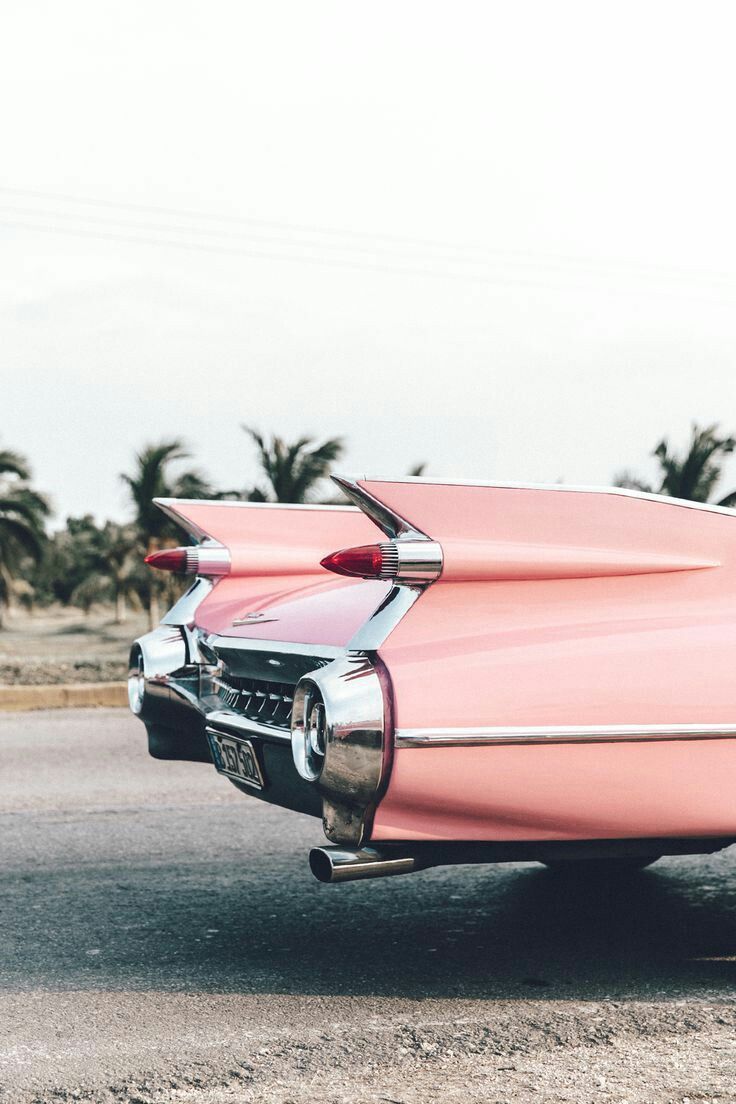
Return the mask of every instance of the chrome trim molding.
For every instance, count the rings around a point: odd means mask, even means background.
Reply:
[[[248,719],[225,710],[213,710],[206,713],[207,724],[231,729],[243,735],[254,735],[266,741],[281,744],[290,744],[291,738],[289,730],[260,724],[256,721]]]
[[[405,538],[380,543],[381,563],[380,572],[377,577],[383,580],[427,585],[437,579],[441,573],[443,562],[443,554],[441,546],[436,542],[424,539],[420,540]]]
[[[407,538],[419,540],[430,540],[427,536],[398,514],[361,487],[356,481],[349,478],[333,474],[331,478],[340,487],[344,494],[370,518],[390,539]]]
[[[412,607],[423,592],[423,587],[405,585],[394,585],[367,621],[360,626],[347,645],[348,652],[361,652],[377,650]]]
[[[185,666],[187,661],[185,640],[179,626],[162,626],[137,639],[132,647],[142,655],[144,677],[148,680],[166,681],[169,675]]]
[[[188,546],[186,552],[186,565],[188,573],[209,576],[223,576],[229,573],[232,561],[230,551],[221,544],[209,540],[196,545]]]
[[[184,636],[179,626],[160,626],[135,641],[130,651],[129,670],[127,682],[129,704],[132,712],[137,715],[141,714],[146,703],[147,685],[153,683],[168,686],[172,674],[184,668],[187,662],[187,649]]]
[[[726,724],[621,725],[607,726],[556,726],[477,728],[409,728],[396,730],[394,744],[396,748],[448,747],[465,747],[507,744],[528,744],[626,742],[673,740],[736,739],[736,723]]]
[[[232,499],[182,499],[161,497],[152,499],[154,503],[165,512],[176,509],[176,505],[208,505],[220,507],[239,508],[322,511],[345,511],[356,512],[356,507],[348,505],[338,504],[299,503],[260,502]]]
[[[210,579],[199,577],[164,616],[161,621],[161,625],[192,626],[193,624],[197,608],[201,603],[212,591],[214,584]]]
[[[395,541],[393,545],[398,554],[398,562],[396,571],[394,576],[397,582],[405,582],[415,584],[429,584],[434,581],[440,576],[443,565],[443,552],[440,544],[431,540],[414,540],[404,539]]]
[[[160,497],[153,499],[154,504],[168,517],[193,537],[200,542],[208,541],[211,537],[202,527],[181,512],[180,507],[197,506],[225,507],[243,509],[319,510],[328,511],[346,511],[355,512],[355,506],[341,505],[266,503],[232,500],[182,499]]]
[[[529,482],[456,480],[445,478],[417,477],[400,476],[397,478],[375,477],[360,475],[351,477],[345,476],[332,476],[334,481],[354,486],[357,482],[409,484],[440,486],[475,487],[518,490],[534,490],[579,493],[610,494],[656,502],[736,517],[736,508],[725,507],[714,504],[697,502],[633,489],[613,486],[550,484]],[[363,488],[357,487],[358,492],[362,495],[367,495]]]
[[[257,638],[233,637],[214,634],[204,636],[205,644],[212,649],[241,650],[272,651],[277,654],[295,654],[303,656],[313,656],[317,658],[337,658],[345,654],[345,647],[323,644],[307,644]]]
[[[325,833],[332,842],[359,847],[366,835],[368,824],[385,778],[385,735],[389,706],[388,689],[384,695],[384,682],[376,667],[366,655],[353,654],[344,656],[325,667],[305,675],[296,687],[292,719],[292,752],[295,765],[301,776],[314,783],[323,798],[323,825]],[[319,726],[312,715],[316,704],[320,707]]]
[[[294,695],[291,730],[291,742],[294,764],[300,776],[307,781],[314,782],[318,780],[323,769],[326,751],[326,712],[320,691],[310,677],[304,677],[297,686]]]

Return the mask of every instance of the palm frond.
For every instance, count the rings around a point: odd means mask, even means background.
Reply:
[[[25,554],[36,560],[40,560],[43,551],[44,537],[23,518],[3,512],[0,505],[0,558],[11,572],[19,566],[18,562]]]
[[[660,493],[680,498],[703,502],[708,501],[721,475],[722,467],[720,459],[736,450],[736,439],[731,436],[720,436],[718,424],[701,427],[694,423],[691,428],[691,438],[687,449],[680,455],[672,452],[666,439],[662,440],[652,453],[659,462],[662,473]]]
[[[0,475],[15,475],[21,480],[28,481],[31,477],[31,470],[26,458],[19,453],[6,449],[0,449]]]
[[[651,485],[641,479],[634,473],[624,470],[616,474],[613,481],[613,486],[631,490],[635,490],[647,493],[653,493],[653,489]]]
[[[268,492],[255,488],[249,495],[257,494],[277,502],[304,502],[314,496],[316,485],[329,474],[330,466],[342,453],[344,446],[342,438],[331,438],[315,445],[313,437],[303,436],[289,443],[275,434],[268,440],[255,428],[243,424],[244,430],[255,444],[261,468],[268,483]]]

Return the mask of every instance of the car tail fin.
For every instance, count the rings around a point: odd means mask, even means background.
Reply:
[[[275,576],[325,573],[320,561],[338,546],[365,543],[376,538],[375,528],[364,514],[350,506],[269,504],[222,500],[155,499],[157,506],[186,531],[199,545],[199,562],[203,564],[217,547],[229,552],[229,574]]]
[[[406,540],[430,540],[442,546],[442,581],[514,580],[601,577],[693,570],[716,567],[724,556],[736,554],[735,511],[614,488],[579,488],[531,485],[448,483],[408,478],[394,481],[334,477],[341,489],[399,546]]]

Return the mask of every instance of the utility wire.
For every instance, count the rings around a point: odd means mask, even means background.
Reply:
[[[406,254],[396,250],[339,242],[277,237],[229,229],[209,229],[177,223],[140,221],[126,217],[120,218],[65,211],[34,210],[28,207],[0,204],[0,215],[18,215],[35,219],[43,218],[88,224],[101,227],[105,231],[118,227],[135,231],[152,232],[159,235],[183,234],[198,239],[205,239],[205,244],[213,244],[206,239],[226,239],[227,243],[240,241],[301,250],[310,248],[334,253],[360,254],[380,260],[397,258],[412,263],[424,261],[435,265],[439,262],[456,266],[500,266],[502,260],[448,255],[441,257],[430,254]],[[564,266],[554,260],[542,260],[531,262],[517,258],[503,260],[504,272],[512,268],[524,270],[545,269],[550,273],[564,274]],[[736,285],[736,276],[729,277],[713,275],[706,281],[709,285],[730,287]],[[586,269],[596,276],[611,276],[611,272],[602,267]],[[662,273],[669,280],[681,280],[685,278],[677,273]],[[144,239],[148,244],[166,243],[160,238]],[[282,256],[292,258],[292,254],[273,253],[274,258]],[[19,222],[18,226],[31,227],[29,222]],[[309,255],[318,264],[319,256]],[[574,274],[579,277],[582,271],[578,268]],[[63,225],[56,228],[61,233],[64,229]],[[443,268],[440,273],[447,274],[447,268]],[[697,283],[691,277],[688,283]],[[43,228],[50,229],[48,222]]]
[[[510,265],[552,269],[568,267],[597,272],[631,272],[694,282],[704,279],[708,282],[736,281],[736,273],[683,266],[624,261],[558,254],[496,249],[480,243],[460,243],[401,235],[300,224],[181,208],[118,201],[0,185],[0,194],[71,204],[75,206],[154,214],[169,218],[173,217],[267,230],[277,230],[293,235],[310,235],[335,240],[304,242],[296,238],[284,239],[285,244],[292,246],[305,244],[336,251],[391,255],[392,247],[399,246],[402,258],[409,251],[438,252],[455,256],[441,256],[436,259],[476,265],[493,262]],[[76,215],[86,222],[97,221],[82,211],[59,212],[37,211],[32,208],[17,210],[23,215],[70,219]],[[173,226],[160,229],[191,233],[197,236],[224,236],[225,231],[206,231],[198,227]],[[252,240],[279,245],[282,239],[254,234]],[[146,224],[136,228],[158,230],[157,226]],[[250,241],[250,231],[237,236]],[[128,220],[120,220],[120,225],[128,225]]]
[[[584,292],[604,292],[608,294],[641,294],[643,290],[627,286],[596,286],[590,282],[557,284],[539,279],[510,278],[508,274],[495,276],[478,273],[458,272],[447,269],[376,264],[369,264],[344,258],[329,257],[305,253],[277,253],[254,249],[230,248],[213,243],[189,242],[179,239],[142,237],[109,232],[0,218],[0,225],[13,229],[25,229],[46,234],[64,235],[90,240],[111,241],[155,247],[160,246],[188,251],[271,261],[282,261],[393,275],[407,275],[503,287],[538,289],[558,292],[563,289],[577,289]],[[685,290],[653,288],[646,288],[646,294],[673,295],[685,294],[689,298],[704,298],[690,295]],[[719,301],[731,303],[731,298]]]

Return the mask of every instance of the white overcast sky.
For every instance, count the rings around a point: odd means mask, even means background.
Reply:
[[[395,475],[424,459],[435,476],[606,484],[622,466],[653,473],[649,452],[663,434],[684,443],[692,419],[736,431],[736,9],[731,2],[385,2],[238,2],[26,0],[0,5],[0,302],[1,444],[26,453],[59,512],[124,517],[127,505],[118,475],[145,442],[184,436],[200,466],[221,486],[244,486],[257,470],[240,422],[283,434],[347,435],[345,471]],[[736,463],[731,462],[723,491],[736,484]]]

